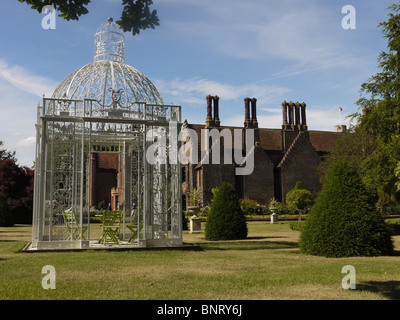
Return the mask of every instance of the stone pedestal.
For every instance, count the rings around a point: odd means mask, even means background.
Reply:
[[[201,219],[199,218],[195,215],[193,215],[190,219],[190,234],[198,233],[202,233],[201,226]]]
[[[278,222],[278,214],[276,214],[276,211],[278,210],[274,209],[269,209],[273,212],[272,213],[270,216],[270,223],[273,224],[277,224]]]

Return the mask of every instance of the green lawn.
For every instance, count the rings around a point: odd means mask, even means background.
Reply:
[[[247,240],[210,242],[205,240],[203,234],[190,235],[186,230],[184,234],[184,242],[200,245],[202,251],[133,251],[129,252],[103,251],[93,251],[58,253],[19,253],[32,234],[30,226],[18,226],[11,228],[0,228],[0,299],[100,299],[209,300],[222,299],[226,300],[291,299],[352,299],[400,299],[400,254],[392,257],[323,258],[301,254],[298,247],[299,232],[291,230],[287,221],[273,226],[267,222],[248,222],[249,236]],[[41,285],[44,276],[41,272],[44,265],[53,265],[56,270],[56,290],[44,290]],[[356,290],[344,290],[341,285],[344,275],[341,271],[344,265],[353,265],[356,270]],[[400,253],[400,236],[395,236],[397,253]]]

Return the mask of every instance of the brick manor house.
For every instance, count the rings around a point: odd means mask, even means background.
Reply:
[[[255,200],[261,204],[267,204],[274,197],[281,201],[285,201],[285,194],[295,186],[296,182],[300,181],[314,194],[321,190],[321,186],[317,169],[324,156],[335,143],[340,134],[346,130],[346,126],[336,126],[335,132],[321,131],[309,131],[306,120],[306,103],[282,102],[282,108],[283,120],[281,129],[258,128],[256,107],[257,99],[253,98],[244,98],[244,127],[222,127],[219,115],[219,96],[207,96],[207,115],[205,124],[192,124],[185,122],[184,126],[196,131],[198,139],[198,150],[199,160],[197,164],[188,164],[182,166],[183,191],[197,189],[203,191],[203,205],[209,203],[212,197],[211,189],[218,186],[223,182],[228,182],[235,186],[240,198],[249,198]],[[233,160],[231,164],[225,164],[223,160],[223,151],[220,155],[220,164],[213,164],[210,159],[207,164],[201,162],[201,148],[203,136],[200,129],[206,129],[228,130],[242,129],[244,142],[245,129],[254,129],[254,147],[246,149],[243,143],[242,152],[245,157],[245,151],[250,149],[254,157],[254,171],[249,175],[235,175],[235,169],[238,165]]]
[[[197,145],[191,147],[197,148],[197,161],[182,165],[182,187],[183,193],[196,189],[200,190],[203,194],[203,205],[209,204],[212,197],[212,188],[217,187],[223,182],[228,182],[235,186],[240,198],[249,198],[255,200],[261,204],[267,204],[272,197],[285,202],[285,194],[295,186],[296,182],[301,181],[307,189],[314,193],[320,191],[321,186],[317,172],[317,168],[324,156],[335,143],[341,132],[346,130],[346,126],[336,126],[336,131],[309,131],[306,120],[306,103],[282,102],[282,108],[283,120],[281,129],[259,128],[257,120],[256,104],[257,100],[253,98],[244,98],[244,123],[243,127],[222,126],[219,115],[219,96],[207,96],[207,113],[205,124],[194,124],[184,121],[184,129],[188,128],[194,130],[197,135]],[[245,141],[245,129],[254,129],[254,144],[247,149],[243,142],[241,152],[243,156],[254,156],[254,171],[249,175],[237,175],[234,169],[245,164],[236,164],[233,155],[231,164],[225,163],[223,150],[224,138],[221,138],[220,157],[219,164],[213,164],[211,155],[207,165],[201,158],[202,154],[202,129],[233,130],[242,130],[242,141]],[[119,152],[104,152],[100,150],[92,152],[91,158],[92,178],[90,206],[95,206],[102,200],[106,205],[110,204],[112,210],[117,209],[123,202],[121,161]],[[189,205],[188,199],[183,195],[184,208]]]

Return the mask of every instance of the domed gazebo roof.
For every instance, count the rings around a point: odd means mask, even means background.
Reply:
[[[120,28],[110,17],[107,22],[103,23],[98,29],[95,35],[95,51],[94,62],[86,65],[78,69],[72,73],[60,83],[54,92],[51,98],[60,99],[68,99],[83,100],[84,98],[97,100],[102,106],[106,107],[114,105],[113,102],[118,101],[118,106],[124,108],[128,108],[136,102],[144,102],[154,104],[163,104],[162,99],[157,89],[147,77],[134,68],[124,63],[124,55],[125,43],[124,34]]]

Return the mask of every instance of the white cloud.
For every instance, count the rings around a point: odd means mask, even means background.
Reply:
[[[155,81],[157,87],[162,95],[166,95],[181,104],[187,111],[187,107],[195,105],[205,107],[205,97],[210,94],[219,96],[221,100],[220,104],[221,108],[220,113],[220,117],[224,126],[243,126],[244,117],[243,100],[246,97],[257,97],[257,117],[260,128],[281,128],[282,122],[282,110],[280,106],[281,102],[285,100],[285,96],[292,90],[282,87],[272,86],[265,83],[252,83],[240,85],[233,85],[199,78],[185,79],[176,79],[171,81],[159,80]],[[334,131],[334,125],[343,124],[349,125],[349,121],[345,119],[346,115],[342,114],[339,120],[339,115],[338,106],[321,106],[307,106],[307,123],[310,130]],[[206,119],[193,117],[189,122],[197,123],[205,121]]]
[[[30,148],[35,145],[36,141],[36,138],[34,137],[29,137],[27,138],[26,138],[19,140],[15,143],[17,147],[18,146],[23,147],[30,147]]]
[[[32,138],[35,134],[35,128],[37,109],[37,104],[39,100],[37,96],[26,92],[17,88],[1,77],[0,78],[0,110],[1,114],[0,121],[0,140],[4,142],[6,148],[11,151],[16,151],[16,156],[20,165],[32,166],[35,154],[35,145]]]
[[[0,59],[0,78],[4,79],[15,87],[23,91],[34,95],[40,97],[44,94],[47,96],[51,96],[52,93],[56,87],[57,84],[53,81],[44,77],[36,75],[22,67],[18,66],[9,66],[4,60]]]
[[[189,79],[177,79],[169,81],[163,80],[156,80],[155,84],[162,96],[168,95],[168,97],[173,97],[179,104],[183,103],[194,104],[203,104],[207,95],[218,95],[223,100],[230,101],[241,100],[247,97],[255,97],[263,103],[269,103],[278,101],[282,96],[290,91],[288,88],[275,86],[260,82],[258,83],[251,83],[239,85],[235,85],[199,78],[193,78]]]
[[[6,148],[12,151],[16,150],[16,156],[20,164],[31,166],[33,163],[35,152],[35,138],[36,108],[38,102],[43,95],[51,96],[57,84],[52,80],[42,76],[35,74],[23,67],[16,65],[9,65],[2,59],[0,59],[0,94],[1,98],[0,103],[1,114],[0,123],[0,140],[4,141]]]
[[[258,110],[264,111],[272,113],[280,113],[283,111],[279,108],[258,108]]]
[[[318,71],[338,67],[349,67],[360,66],[362,59],[358,56],[353,56],[343,40],[343,31],[340,26],[342,17],[339,5],[337,11],[314,0],[308,0],[307,3],[291,0],[271,1],[243,0],[215,0],[189,1],[185,1],[180,4],[193,5],[199,17],[192,20],[179,19],[181,20],[166,22],[173,30],[172,34],[200,43],[209,50],[213,50],[225,56],[244,59],[254,59],[267,62],[270,58],[284,59],[291,65],[287,72],[298,73],[306,71]],[[173,0],[171,4],[180,2],[177,0]]]
[[[308,129],[311,130],[330,131],[334,131],[335,126],[340,124],[350,126],[350,121],[344,118],[348,115],[341,115],[339,119],[338,107],[315,106],[317,107],[307,107],[307,116],[306,114]],[[257,119],[260,128],[274,128],[279,129],[282,125],[282,108],[257,108]],[[224,125],[231,126],[243,126],[243,115],[236,115],[224,120]]]

